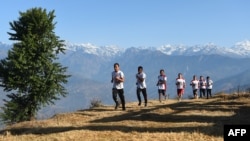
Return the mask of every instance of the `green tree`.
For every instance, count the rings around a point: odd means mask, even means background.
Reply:
[[[17,21],[10,22],[11,29],[13,33],[7,32],[10,36],[9,39],[15,41],[12,49],[8,51],[8,56],[0,61],[0,80],[1,86],[7,94],[7,99],[4,99],[5,104],[2,108],[3,111],[0,116],[5,123],[12,123],[30,120],[33,120],[38,110],[47,105],[54,104],[53,100],[58,100],[61,96],[65,97],[67,93],[65,86],[67,78],[71,76],[66,74],[67,68],[62,66],[57,60],[59,53],[64,53],[64,40],[60,40],[58,36],[56,36],[53,30],[55,29],[55,23],[53,21],[55,17],[54,10],[47,13],[46,9],[38,8],[33,8],[23,12],[19,12],[20,16]]]

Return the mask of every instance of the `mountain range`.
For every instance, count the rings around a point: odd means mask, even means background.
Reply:
[[[246,40],[238,43],[231,47],[220,47],[211,43],[204,45],[184,46],[186,45],[165,45],[158,47],[139,47],[121,48],[117,46],[97,46],[89,43],[85,44],[74,44],[66,42],[66,49],[65,54],[60,54],[59,60],[64,66],[68,67],[68,73],[72,75],[67,85],[66,86],[68,90],[68,96],[55,102],[55,105],[50,105],[42,109],[38,114],[38,118],[45,118],[59,112],[65,112],[88,108],[90,101],[94,99],[101,100],[103,104],[113,104],[111,93],[112,84],[110,82],[114,63],[118,62],[125,75],[125,89],[124,87],[126,101],[137,101],[135,92],[136,88],[135,81],[136,83],[135,75],[137,72],[137,67],[142,65],[147,76],[146,80],[147,86],[147,90],[149,99],[158,99],[157,89],[156,84],[160,69],[164,69],[168,78],[167,83],[168,87],[167,92],[170,98],[176,98],[176,91],[175,80],[178,73],[182,73],[186,79],[187,87],[185,91],[185,98],[192,96],[191,88],[189,85],[193,75],[203,75],[204,77],[209,76],[214,81],[213,94],[221,91],[230,92],[234,91],[241,86],[241,90],[244,90],[250,87],[249,79],[250,81],[250,41]],[[6,58],[8,50],[13,46],[0,42],[0,59]],[[1,93],[1,98],[4,98],[4,92]],[[0,105],[3,104],[1,100]]]
[[[159,51],[167,55],[182,55],[186,56],[201,55],[218,55],[231,57],[238,58],[243,58],[250,57],[250,41],[246,40],[245,41],[239,42],[234,45],[231,47],[220,47],[212,43],[210,43],[203,45],[186,46],[184,45],[173,45],[167,44],[169,45],[163,45],[159,47],[132,47],[130,48],[135,48],[138,50],[136,51],[144,50]],[[127,49],[121,48],[117,46],[96,46],[92,44],[89,43],[85,44],[76,44],[66,43],[66,48],[69,50],[74,51],[78,51],[89,54],[94,54],[99,56],[103,56],[110,57],[120,55],[124,53]]]

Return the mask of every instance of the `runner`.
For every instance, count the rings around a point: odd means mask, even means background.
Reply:
[[[112,72],[112,76],[111,83],[113,83],[112,93],[113,97],[114,102],[115,100],[116,107],[115,105],[115,110],[119,107],[119,103],[117,97],[118,94],[121,101],[122,106],[122,110],[126,110],[125,105],[124,89],[124,85],[123,84],[125,79],[124,78],[124,73],[121,71],[118,63],[115,63],[114,66],[114,71]]]
[[[161,97],[164,96],[165,101],[166,99],[166,91],[167,87],[166,82],[167,82],[167,78],[163,69],[160,70],[160,75],[158,77],[158,83],[157,81],[158,90],[159,100],[161,103],[162,99]]]
[[[138,106],[142,105],[141,104],[141,99],[140,92],[142,92],[144,98],[145,108],[147,105],[147,96],[146,85],[145,78],[146,80],[146,75],[143,70],[143,68],[144,67],[140,66],[138,68],[138,73],[136,75],[137,83],[136,81],[137,89],[137,97],[139,102]]]
[[[182,97],[184,93],[185,86],[186,84],[185,85],[185,80],[180,72],[178,75],[178,78],[176,78],[176,82],[177,90],[178,101],[181,101]]]
[[[199,82],[196,77],[196,75],[194,75],[192,80],[191,80],[190,84],[192,87],[194,99],[197,99],[198,97],[198,96],[197,92],[199,87],[197,86],[199,86]]]
[[[209,78],[211,77],[207,76],[207,81],[206,79],[207,88],[206,86],[207,90],[207,100],[209,97],[209,95],[211,99],[212,95],[212,91],[213,81]]]
[[[206,83],[206,81],[205,81],[203,76],[200,76],[199,84],[200,98],[205,97]]]

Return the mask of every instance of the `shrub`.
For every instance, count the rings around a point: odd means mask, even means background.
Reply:
[[[95,98],[91,100],[90,105],[90,110],[92,108],[99,107],[103,106],[102,101],[99,99]]]

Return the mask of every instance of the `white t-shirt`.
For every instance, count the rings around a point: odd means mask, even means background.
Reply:
[[[209,79],[206,84],[207,84],[207,89],[212,89],[213,83],[214,82],[210,79]]]
[[[165,81],[166,82],[167,81],[167,77],[164,75],[159,75],[158,78],[158,82],[162,82]],[[161,90],[166,90],[166,84],[162,83],[158,83],[158,89]]]
[[[202,89],[206,89],[206,81],[204,80],[199,80],[199,88]]]
[[[193,90],[195,90],[199,88],[199,81],[197,80],[193,80],[190,82],[190,86],[191,85]]]
[[[123,72],[119,70],[120,71],[115,72],[114,70],[112,73],[113,87],[114,88],[119,89],[123,89],[124,87],[123,82],[120,82],[116,81],[116,77],[124,78],[124,73]]]
[[[185,87],[185,79],[179,78],[181,79],[177,78],[176,81],[177,89],[184,89]]]
[[[136,77],[136,78],[139,77],[139,78],[143,78],[144,80],[142,82],[138,80],[137,79],[136,85],[137,83],[137,88],[144,89],[142,88],[146,88],[146,84],[145,80],[146,78],[146,74],[143,72],[142,71],[139,75],[137,72]]]

